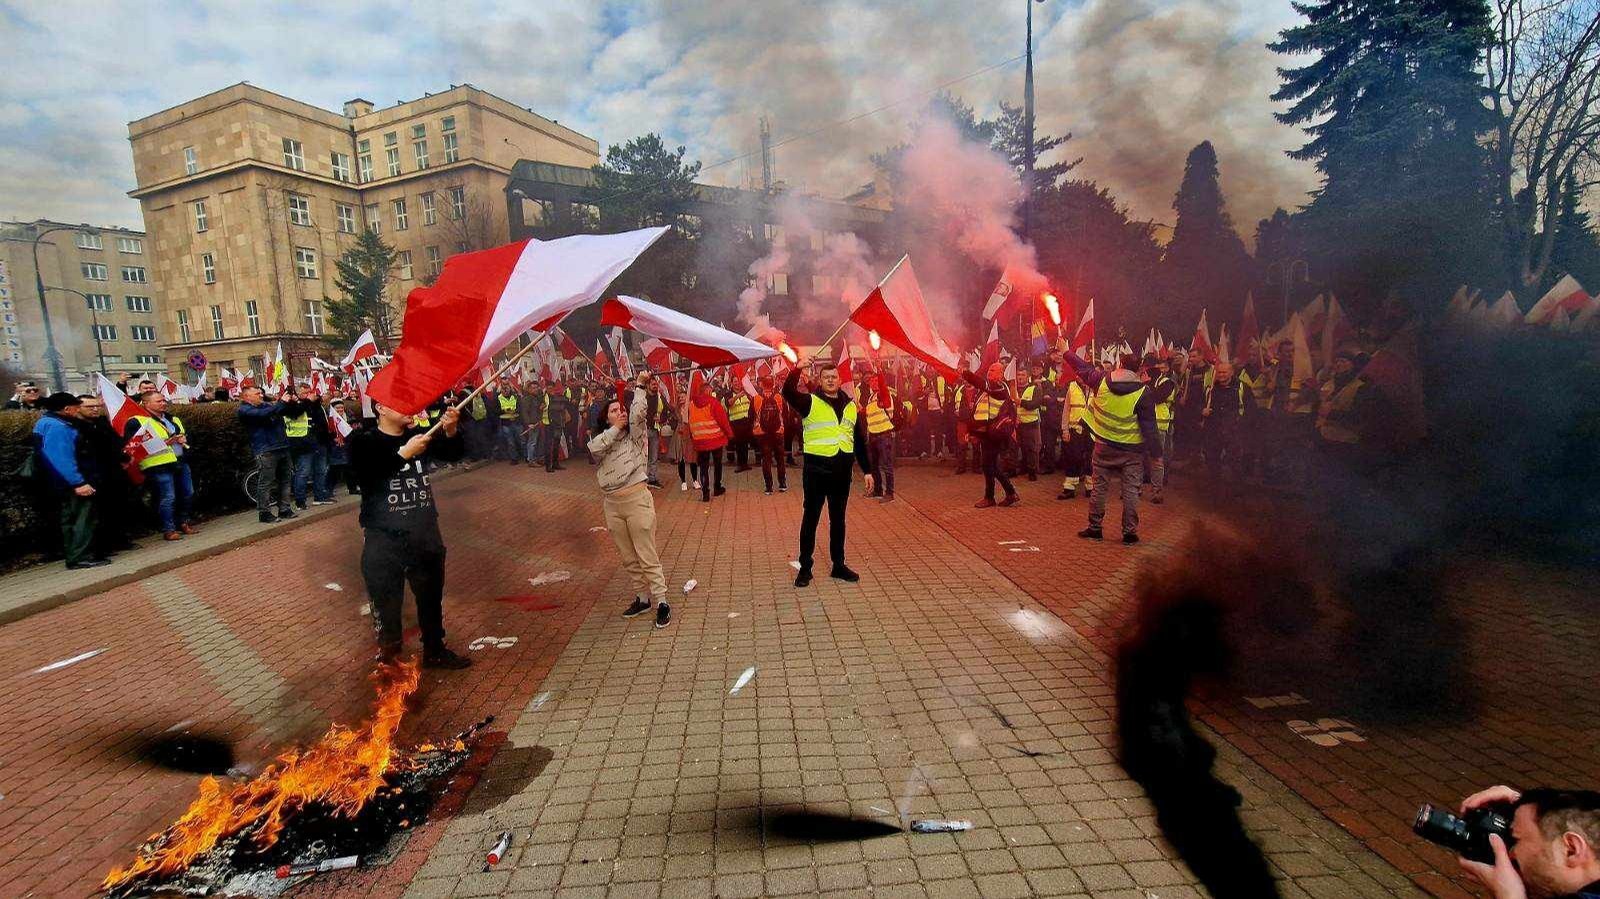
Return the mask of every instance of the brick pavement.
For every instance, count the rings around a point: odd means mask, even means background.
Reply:
[[[1026,505],[989,514],[1038,524],[1026,538],[1042,552],[1003,552],[957,530],[980,481],[908,465],[898,504],[853,503],[852,560],[868,577],[854,587],[823,579],[804,592],[789,586],[799,495],[760,497],[758,472],[734,477],[731,493],[708,508],[673,490],[659,495],[669,581],[699,580],[665,632],[618,616],[627,591],[601,520],[589,469],[581,464],[557,477],[499,466],[440,485],[449,558],[447,624],[458,647],[479,636],[517,636],[515,647],[477,651],[471,672],[427,677],[404,736],[423,740],[495,712],[509,733],[459,816],[422,827],[394,867],[322,878],[314,893],[388,895],[739,895],[856,892],[897,895],[1195,895],[1192,877],[1156,832],[1148,804],[1113,761],[1108,640],[1121,619],[1138,560],[1168,552],[1191,511],[1175,506],[1151,516],[1144,547],[1057,545],[1079,522],[1045,499],[1045,485],[1025,485]],[[196,777],[150,766],[136,749],[176,724],[231,741],[245,764],[365,711],[369,631],[355,567],[354,520],[349,513],[1,628],[0,841],[24,848],[0,865],[0,894],[83,895],[146,834],[173,819],[191,798]],[[1326,766],[1327,751],[1285,739],[1256,746],[1246,739],[1283,723],[1239,700],[1227,715],[1203,713],[1229,740],[1220,744],[1222,775],[1242,790],[1247,822],[1294,896],[1406,894],[1406,879],[1283,785],[1301,780],[1292,764]],[[898,827],[905,815],[969,818],[973,833],[809,841],[848,825],[814,817],[831,812]],[[519,841],[496,872],[480,873],[481,852],[503,827],[516,827]],[[559,568],[572,579],[534,587],[527,578]],[[35,669],[97,649],[104,653],[53,671]],[[754,667],[749,684],[730,694],[742,671]],[[1084,560],[1113,563],[1098,577]]]

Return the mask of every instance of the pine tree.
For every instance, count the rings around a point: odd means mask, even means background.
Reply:
[[[988,121],[992,135],[990,146],[1020,172],[1024,168],[1026,144],[1024,112],[1022,108],[1000,101],[1000,115]],[[1044,159],[1072,139],[1071,132],[1058,136],[1041,133],[1036,127],[1034,137],[1034,172],[1033,181],[1035,198],[1054,187],[1082,162],[1082,158],[1043,163]]]
[[[1245,292],[1253,286],[1252,262],[1226,210],[1220,185],[1217,155],[1210,141],[1204,141],[1191,150],[1187,158],[1184,175],[1172,205],[1178,216],[1163,261],[1166,302],[1157,324],[1177,334],[1193,326],[1203,308],[1211,308],[1214,322],[1223,310],[1241,309]]]
[[[1294,102],[1278,119],[1305,128],[1311,140],[1289,155],[1314,162],[1324,179],[1304,215],[1308,238],[1333,278],[1373,302],[1395,287],[1408,288],[1432,302],[1460,283],[1482,283],[1491,256],[1493,215],[1487,155],[1479,139],[1492,125],[1477,66],[1490,35],[1486,0],[1305,0],[1294,4],[1307,22],[1285,30],[1271,48],[1278,53],[1317,56],[1305,65],[1279,70],[1284,82],[1272,99]]]
[[[1569,176],[1564,186],[1561,206],[1557,218],[1557,231],[1551,253],[1551,264],[1541,291],[1545,290],[1563,274],[1571,274],[1592,293],[1600,289],[1600,235],[1596,231],[1589,212],[1582,207],[1582,193],[1577,184],[1575,176]]]
[[[353,343],[364,330],[370,329],[380,339],[394,335],[392,310],[386,297],[386,291],[396,259],[396,251],[369,227],[357,236],[355,243],[337,259],[335,284],[341,297],[324,299],[330,329],[346,344]]]

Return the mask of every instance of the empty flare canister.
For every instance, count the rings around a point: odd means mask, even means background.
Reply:
[[[282,879],[294,876],[323,873],[357,867],[359,860],[359,856],[347,856],[338,858],[329,859],[314,863],[308,863],[280,866],[276,871],[277,878]]]
[[[509,830],[501,833],[494,847],[488,852],[486,859],[485,870],[499,862],[508,850],[512,840],[512,831]]]
[[[949,820],[918,820],[911,823],[911,830],[918,833],[938,833],[962,831],[967,831],[973,829],[971,821]]]

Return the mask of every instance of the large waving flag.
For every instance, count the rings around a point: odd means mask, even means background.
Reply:
[[[530,239],[487,250],[451,256],[434,285],[415,289],[408,296],[402,341],[391,362],[372,379],[367,392],[377,401],[405,414],[413,414],[432,402],[473,369],[492,360],[493,355],[529,329],[545,331],[570,312],[595,300],[606,287],[668,229],[659,227],[608,235],[579,235],[547,241]]]
[[[1574,316],[1582,313],[1593,301],[1590,296],[1573,276],[1568,274],[1558,281],[1526,314],[1524,320],[1531,324],[1552,324],[1559,315],[1565,324]]]
[[[371,329],[366,329],[358,338],[342,361],[340,367],[347,373],[354,374],[356,364],[365,359],[371,358],[377,355],[378,349]]]
[[[988,367],[994,363],[999,361],[1002,353],[1002,346],[998,330],[998,322],[992,322],[990,333],[982,348],[977,371],[981,374],[987,371]]]
[[[849,318],[865,330],[878,332],[882,339],[937,369],[948,377],[955,378],[961,365],[960,356],[940,337],[928,311],[908,256],[903,256],[890,272],[852,312]]]
[[[646,368],[658,371],[662,371],[671,368],[671,350],[659,339],[652,337],[648,337],[640,343],[641,352],[645,355]]]
[[[1194,334],[1191,340],[1190,354],[1200,354],[1202,358],[1209,360],[1215,360],[1216,352],[1210,338],[1207,320],[1207,311],[1203,309]]]
[[[1094,316],[1094,302],[1092,298],[1086,306],[1075,332],[1070,342],[1069,348],[1075,353],[1092,343],[1095,339]]]
[[[708,368],[768,358],[778,354],[776,350],[762,343],[697,319],[672,309],[629,296],[620,296],[609,300],[602,307],[600,325],[636,331],[656,339],[672,351],[698,365]]]
[[[144,410],[113,383],[102,374],[95,373],[95,388],[105,407],[107,420],[113,429],[119,436],[125,433],[126,426],[135,416],[144,414]]]

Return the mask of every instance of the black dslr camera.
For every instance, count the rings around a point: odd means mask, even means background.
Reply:
[[[1448,849],[1466,859],[1490,865],[1494,864],[1494,853],[1489,841],[1490,834],[1499,834],[1509,850],[1514,841],[1511,831],[1514,808],[1506,804],[1493,804],[1474,809],[1459,817],[1445,810],[1424,803],[1419,810],[1413,825],[1414,832],[1430,842]]]

